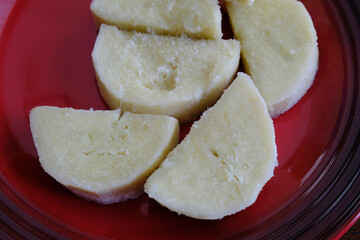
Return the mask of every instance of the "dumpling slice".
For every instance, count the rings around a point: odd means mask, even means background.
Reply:
[[[240,43],[236,40],[195,40],[183,37],[174,37],[133,32],[122,31],[112,26],[102,25],[93,50],[92,55],[95,70],[97,74],[100,91],[110,108],[114,109],[118,108],[135,113],[146,113],[173,116],[183,123],[191,120],[211,105],[219,98],[223,91],[232,81],[238,68],[240,56]]]
[[[112,0],[92,0],[90,7],[98,26],[102,23],[110,25],[114,25],[123,30],[145,32],[153,32],[159,34],[168,34],[174,36],[186,35],[193,38],[218,39],[222,38],[221,23],[222,18],[220,8],[217,0],[193,0],[189,1],[177,0]]]
[[[242,46],[242,58],[246,73],[250,75],[267,104],[268,109],[271,116],[275,117],[288,110],[299,101],[311,86],[318,68],[318,58],[319,54],[317,40],[317,35],[311,17],[302,3],[296,0],[256,0],[251,4],[247,4],[241,0],[225,0],[226,6],[231,22],[235,37],[239,40]]]
[[[170,153],[161,165],[148,179],[145,185],[145,192],[162,205],[180,214],[200,219],[219,219],[227,215],[233,214],[253,204],[264,185],[273,175],[274,168],[277,164],[277,156],[273,123],[267,111],[266,105],[249,76],[241,72],[215,105],[204,113],[199,121],[195,122],[186,138]]]
[[[169,151],[178,143],[179,128],[177,120],[171,117],[140,114],[125,113],[121,116],[119,110],[107,111],[99,111],[77,110],[70,108],[62,108],[42,106],[33,109],[30,114],[30,123],[31,129],[41,165],[47,173],[64,186],[84,198],[105,204],[122,201],[137,197],[143,193],[143,186],[147,178],[161,163]]]

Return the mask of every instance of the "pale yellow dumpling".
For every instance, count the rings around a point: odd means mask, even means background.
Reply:
[[[240,56],[240,43],[236,40],[198,40],[182,37],[174,37],[133,32],[122,31],[112,26],[102,25],[92,53],[92,58],[97,75],[100,92],[110,108],[114,109],[118,108],[135,113],[146,113],[173,116],[183,123],[191,120],[211,105],[219,98],[223,91],[232,81],[238,68]]]
[[[178,143],[179,128],[178,121],[172,117],[141,114],[124,113],[121,117],[119,110],[107,111],[99,111],[77,110],[69,108],[62,108],[43,106],[34,108],[30,114],[30,123],[31,129],[41,165],[47,173],[64,186],[84,198],[105,204],[122,201],[137,197],[143,193],[143,186],[147,178],[160,164],[168,153]]]
[[[177,36],[186,35],[193,38],[203,39],[218,39],[222,38],[221,23],[222,18],[220,8],[217,0],[155,0],[93,0],[90,7],[98,26],[102,23],[110,25],[114,25],[123,30],[145,32],[161,34],[167,34]]]
[[[313,23],[309,14],[302,3],[296,0],[255,0],[251,5],[247,4],[245,0],[225,0],[226,6],[228,12],[235,37],[239,40],[242,46],[242,58],[246,72],[251,76],[256,86],[267,104],[268,109],[271,116],[275,117],[289,109],[299,101],[311,86],[318,68],[318,51],[317,36]]]
[[[145,192],[162,205],[180,214],[199,219],[219,219],[227,215],[231,215],[253,204],[264,185],[273,175],[274,169],[277,164],[277,157],[273,122],[268,113],[265,103],[248,75],[240,73],[216,104],[204,113],[199,121],[195,122],[186,138],[172,151],[168,155],[158,170],[153,173],[145,184]]]

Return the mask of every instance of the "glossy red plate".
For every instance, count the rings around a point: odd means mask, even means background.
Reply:
[[[360,93],[359,89],[360,49],[360,3],[356,0],[302,0],[313,19],[319,37],[320,65],[314,84],[305,96],[290,110],[274,120],[279,164],[275,171],[275,175],[264,188],[255,204],[243,211],[216,221],[195,220],[169,211],[144,195],[140,198],[122,203],[104,206],[82,200],[63,188],[41,169],[31,135],[28,117],[30,109],[39,105],[67,106],[84,109],[107,109],[106,105],[99,94],[90,56],[97,33],[89,8],[90,0],[60,0],[56,1],[42,0],[0,0],[0,198],[0,239],[185,239],[291,239],[299,237],[310,239],[338,238],[360,217],[360,149]],[[183,127],[183,134],[189,128]]]

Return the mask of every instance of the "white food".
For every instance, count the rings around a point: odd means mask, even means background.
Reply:
[[[318,68],[318,57],[317,36],[313,23],[309,14],[301,2],[294,0],[256,0],[250,5],[238,0],[226,0],[225,2],[228,11],[235,36],[240,42],[242,46],[242,57],[246,73],[250,75],[267,104],[268,109],[271,116],[275,117],[289,109],[299,101],[311,86]]]
[[[180,36],[184,34],[190,37],[196,38],[215,39],[219,39],[222,37],[221,26],[221,16],[220,7],[217,0],[128,0],[93,0],[90,7],[98,26],[102,23],[110,25],[115,25],[120,29],[131,31],[132,30],[143,32],[153,32],[159,34],[169,34],[175,36]]]
[[[148,179],[145,185],[145,192],[162,205],[180,214],[200,219],[218,219],[237,212],[254,203],[259,193],[265,184],[273,175],[274,168],[277,164],[277,156],[273,123],[267,111],[266,105],[249,76],[240,73],[216,104],[204,113],[199,121],[194,123],[189,134],[167,157],[161,165]]]
[[[112,26],[102,25],[93,50],[92,56],[95,70],[97,74],[99,88],[102,95],[110,108],[114,109],[118,108],[135,113],[147,113],[173,116],[183,123],[191,120],[211,105],[219,98],[223,91],[231,82],[236,74],[240,57],[240,43],[236,40],[199,40],[133,32],[122,31]]]
[[[120,117],[120,110],[108,111],[91,111],[43,106],[34,108],[30,114],[30,125],[40,162],[45,171],[63,185],[84,198],[105,204],[122,201],[137,197],[143,193],[143,186],[147,178],[160,164],[168,153],[178,143],[179,128],[177,120],[171,117],[140,114],[125,113]]]

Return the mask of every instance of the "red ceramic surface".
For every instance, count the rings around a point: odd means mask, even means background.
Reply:
[[[299,237],[306,239],[339,238],[359,216],[360,196],[360,184],[359,121],[360,117],[359,76],[360,63],[359,0],[302,0],[312,17],[319,37],[320,65],[314,84],[305,96],[290,110],[274,120],[279,164],[275,171],[275,175],[266,185],[255,204],[243,211],[216,221],[195,220],[169,211],[144,195],[140,198],[122,203],[104,206],[82,200],[62,187],[43,171],[39,163],[29,127],[29,112],[34,106],[47,105],[85,109],[108,109],[100,95],[96,83],[90,55],[97,34],[89,8],[90,0],[17,0],[0,0],[0,180],[0,238],[55,239],[242,239],[287,239]],[[189,126],[182,129],[184,135]]]

